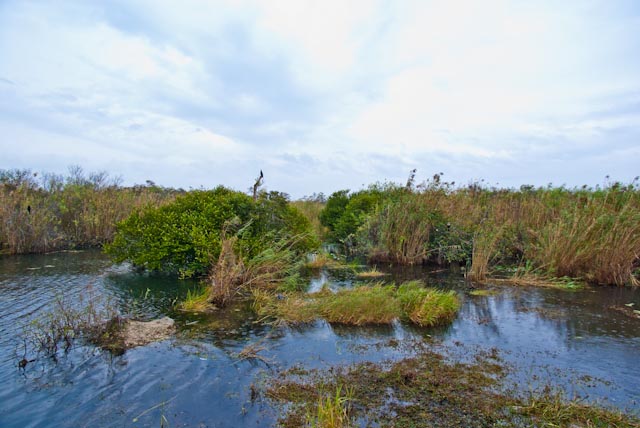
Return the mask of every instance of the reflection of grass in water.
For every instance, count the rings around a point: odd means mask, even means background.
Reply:
[[[468,293],[473,296],[491,296],[499,294],[498,290],[483,289],[479,289],[477,290],[472,290],[472,291]]]
[[[286,372],[269,385],[265,395],[276,402],[285,404],[285,411],[279,422],[282,427],[299,427],[309,423],[309,415],[316,415],[319,401],[327,399],[324,391],[339,391],[340,385],[350,385],[349,395],[336,393],[337,400],[346,396],[349,404],[348,418],[377,426],[412,427],[420,426],[441,427],[486,427],[490,426],[511,427],[534,426],[545,427],[640,427],[640,421],[636,417],[593,405],[586,405],[578,399],[570,399],[550,388],[522,395],[509,391],[500,392],[501,379],[507,374],[498,355],[490,353],[478,354],[472,364],[453,363],[423,345],[417,355],[388,365],[365,362],[343,367],[333,367],[326,371]]]

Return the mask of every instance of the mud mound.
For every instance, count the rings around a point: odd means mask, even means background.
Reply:
[[[122,333],[125,348],[127,349],[148,344],[153,342],[168,339],[175,331],[174,320],[168,317],[163,318],[146,322],[129,320],[127,321]]]

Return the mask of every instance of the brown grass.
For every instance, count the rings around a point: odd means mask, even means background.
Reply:
[[[447,428],[454,427],[467,428],[502,427],[509,428],[530,427],[593,427],[640,428],[640,420],[635,416],[566,398],[560,393],[547,391],[520,396],[512,391],[501,391],[500,382],[506,371],[495,354],[477,354],[475,364],[451,363],[419,342],[416,346],[423,346],[415,357],[407,358],[389,365],[364,362],[344,367],[333,367],[326,371],[312,371],[305,373],[284,373],[269,386],[265,396],[276,402],[284,404],[284,411],[278,423],[284,428],[304,426],[309,414],[313,415],[321,397],[326,397],[325,391],[336,391],[340,385],[349,385],[351,389],[348,400],[350,404],[348,415],[353,420],[357,420],[364,426],[386,426],[399,428],[422,427]]]
[[[78,167],[72,168],[68,177],[46,174],[39,175],[28,170],[0,170],[0,251],[12,254],[42,252],[85,246],[99,246],[111,241],[115,233],[116,224],[130,215],[134,211],[150,205],[158,206],[172,200],[178,191],[151,186],[120,187],[118,179],[108,177],[107,173],[93,173],[86,175]]]

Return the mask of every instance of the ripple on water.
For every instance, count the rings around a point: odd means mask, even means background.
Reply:
[[[136,426],[158,426],[163,413],[173,426],[270,426],[277,416],[262,398],[252,401],[251,385],[265,386],[276,372],[289,367],[322,368],[361,361],[391,359],[417,351],[412,342],[426,340],[446,350],[452,359],[473,358],[474,352],[495,347],[503,359],[515,369],[510,380],[529,387],[533,374],[542,382],[550,380],[573,391],[587,391],[593,399],[607,397],[615,405],[634,407],[640,399],[640,367],[636,360],[640,352],[640,321],[607,308],[632,302],[640,307],[640,294],[637,290],[595,289],[577,293],[543,289],[495,287],[500,292],[487,296],[469,296],[461,278],[441,273],[429,277],[418,267],[390,274],[397,281],[414,277],[426,278],[430,285],[459,290],[464,302],[459,315],[452,325],[436,329],[423,329],[397,322],[390,326],[359,328],[329,325],[320,321],[301,327],[274,330],[256,321],[243,306],[207,316],[175,313],[171,304],[197,284],[160,275],[138,274],[125,265],[112,267],[100,253],[84,253],[0,258],[0,404],[0,425],[4,428],[22,427],[131,426],[137,417]],[[180,331],[174,339],[131,350],[117,358],[89,346],[77,346],[56,363],[38,360],[21,373],[16,366],[17,326],[43,312],[60,293],[74,301],[90,286],[95,293],[112,297],[129,310],[145,318],[168,314],[175,318]],[[352,285],[347,274],[333,278],[332,273],[323,273],[314,283],[317,287],[328,280],[336,288]],[[248,344],[260,344],[262,360],[237,358]]]

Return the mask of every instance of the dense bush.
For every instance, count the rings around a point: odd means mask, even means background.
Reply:
[[[117,261],[129,261],[138,267],[175,273],[185,277],[204,275],[220,256],[222,241],[228,236],[238,236],[234,243],[234,250],[240,257],[248,260],[262,252],[277,239],[293,238],[293,250],[304,252],[319,244],[312,234],[308,220],[294,208],[290,206],[285,195],[275,192],[261,194],[257,201],[242,193],[222,187],[209,191],[193,191],[178,197],[172,203],[156,208],[151,208],[135,213],[119,224],[113,242],[106,246],[106,251]]]
[[[330,196],[320,216],[321,223],[329,229],[329,239],[336,243],[351,244],[361,226],[385,203],[398,199],[405,193],[405,189],[392,184],[372,185],[367,189],[352,193],[347,190],[336,191]]]

